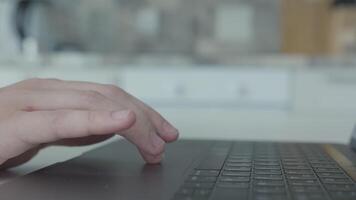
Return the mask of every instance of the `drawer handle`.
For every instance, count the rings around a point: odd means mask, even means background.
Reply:
[[[185,86],[181,85],[176,85],[174,88],[174,93],[176,97],[181,97],[186,96],[187,90],[187,88]]]

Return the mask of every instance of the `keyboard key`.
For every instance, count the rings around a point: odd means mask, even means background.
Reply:
[[[291,192],[294,193],[322,193],[323,190],[322,189],[320,186],[294,186],[290,187]]]
[[[349,177],[345,174],[341,172],[339,173],[334,173],[324,172],[320,172],[322,173],[317,173],[318,176],[322,178],[329,178],[327,177],[332,178],[347,178]]]
[[[253,161],[250,159],[241,159],[233,158],[229,158],[228,157],[227,162],[234,163],[250,163]]]
[[[306,165],[292,165],[288,166],[284,166],[284,169],[289,170],[310,170],[311,168],[310,166]]]
[[[311,180],[309,179],[314,180],[318,178],[314,175],[308,174],[298,174],[296,175],[287,175],[287,178],[290,180]]]
[[[239,159],[251,159],[252,155],[250,154],[246,154],[244,155],[231,153],[228,158]]]
[[[225,166],[230,167],[247,167],[251,168],[252,164],[250,163],[233,163],[227,162]]]
[[[293,195],[293,199],[296,200],[326,200],[325,194],[321,193],[294,193]]]
[[[263,193],[284,194],[286,193],[286,190],[284,186],[257,186],[253,188],[253,192],[258,193]]]
[[[191,174],[191,175],[198,176],[218,176],[220,172],[219,170],[194,170]]]
[[[285,165],[293,165],[304,164],[308,164],[308,162],[304,160],[282,160],[282,163]]]
[[[264,166],[260,165],[262,166],[255,166],[255,169],[260,170],[279,170],[282,168],[279,166]]]
[[[187,178],[186,181],[189,182],[216,182],[217,178],[217,177],[201,176],[191,176]]]
[[[284,194],[264,194],[258,193],[260,194],[254,194],[252,198],[254,200],[286,200],[289,198]]]
[[[250,184],[247,182],[219,182],[215,185],[218,187],[227,188],[234,188],[245,189],[249,188]]]
[[[291,175],[295,175],[300,174],[298,175],[307,174],[314,174],[312,170],[285,170],[285,173]]]
[[[278,161],[280,157],[277,152],[268,152],[265,150],[264,150],[260,152],[256,151],[255,154],[256,161],[257,160],[263,160],[261,159],[271,160]]]
[[[247,189],[228,188],[222,187],[217,187],[213,192],[211,196],[210,200],[230,200],[243,199],[247,199],[249,190]]]
[[[219,180],[219,182],[249,182],[250,180],[250,178],[248,177],[220,177]]]
[[[346,200],[355,200],[356,198],[356,191],[335,191],[337,192],[332,192],[331,194],[332,198]]]
[[[281,170],[275,169],[259,170],[255,169],[254,172],[254,174],[259,175],[274,175],[272,174],[276,175],[280,175],[282,174]]]
[[[352,184],[352,181],[350,179],[346,178],[340,178],[342,179],[334,178],[321,178],[321,181],[324,183],[339,184]]]
[[[255,162],[255,166],[280,166],[280,163],[278,162]]]
[[[316,164],[312,164],[312,167],[315,168],[330,168],[328,169],[333,168],[338,168],[337,164],[330,163],[322,164],[318,164],[320,163]]]
[[[225,167],[224,170],[227,171],[233,171],[246,172],[250,172],[251,170],[251,168],[249,167]]]
[[[255,162],[275,162],[279,163],[281,161],[278,159],[264,158],[257,158],[256,157]]]
[[[283,179],[282,175],[256,175],[255,174],[254,179],[259,180],[283,180]]]
[[[222,174],[222,176],[233,176],[246,177],[250,177],[251,175],[251,173],[249,172],[244,172],[228,171],[223,171]]]
[[[296,186],[305,185],[309,186],[314,185],[319,185],[319,182],[316,180],[288,180],[289,185]]]
[[[318,173],[324,173],[322,172],[333,173],[343,173],[341,172],[343,171],[338,168],[330,169],[318,168],[313,169]]]
[[[325,188],[329,191],[333,192],[334,191],[356,191],[356,185],[354,184],[325,184]]]
[[[325,164],[334,163],[334,161],[332,161],[326,158],[311,158],[311,157],[308,159],[311,164]]]
[[[285,185],[284,181],[272,180],[255,180],[254,183],[254,185],[259,186],[283,186]]]
[[[284,157],[283,159],[282,157],[282,162],[290,162],[297,163],[301,162],[305,163],[307,161],[303,158],[299,158],[301,157],[295,158],[288,158]]]

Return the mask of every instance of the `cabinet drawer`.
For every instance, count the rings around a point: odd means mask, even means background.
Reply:
[[[147,69],[143,70],[127,70],[122,74],[123,82],[123,86],[126,90],[145,101],[156,104],[175,104],[220,105],[251,105],[274,106],[285,106],[289,103],[290,97],[289,91],[290,89],[289,73],[285,71],[250,70],[222,69],[183,69],[179,70],[171,69]]]
[[[328,71],[324,70],[325,71],[316,71],[312,72],[308,71],[303,71],[299,72],[298,76],[296,83],[296,99],[295,104],[296,110],[303,111],[318,111],[327,112],[333,115],[337,113],[350,114],[356,113],[356,80],[355,71],[353,70],[348,71],[344,70],[333,70]]]

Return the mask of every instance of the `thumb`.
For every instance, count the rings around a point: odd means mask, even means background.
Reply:
[[[92,111],[70,110],[58,110],[55,111],[22,112],[7,120],[0,123],[0,164],[4,163],[8,159],[16,157],[40,144],[54,142],[63,139],[77,138],[95,135],[107,135],[125,130],[131,127],[135,121],[135,114],[131,111]]]

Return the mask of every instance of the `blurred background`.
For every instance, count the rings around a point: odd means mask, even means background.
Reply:
[[[118,85],[155,108],[180,128],[183,137],[192,138],[202,137],[228,139],[327,141],[347,143],[356,119],[356,0],[99,0],[0,0],[0,87],[31,77],[51,77],[69,80],[91,81]]]

